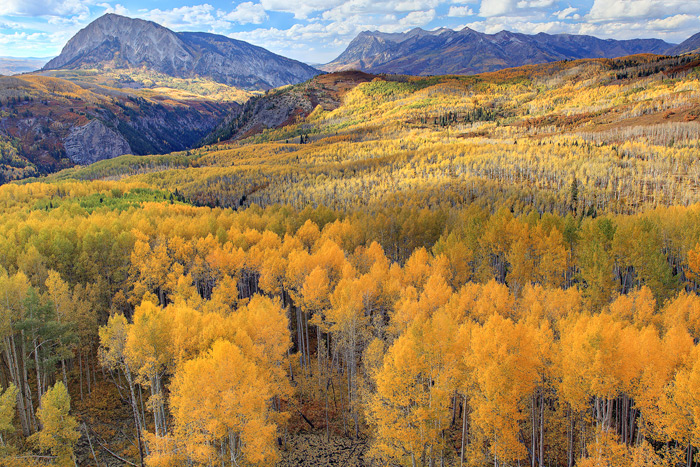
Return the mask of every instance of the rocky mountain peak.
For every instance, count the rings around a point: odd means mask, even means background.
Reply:
[[[89,68],[101,65],[121,69],[145,67],[154,71],[181,78],[206,77],[222,83],[247,89],[266,89],[304,81],[318,74],[317,70],[300,62],[277,55],[260,47],[218,35],[202,33],[175,32],[154,22],[111,14],[107,14],[94,21],[69,40],[59,56],[47,63],[43,70]]]
[[[630,40],[605,40],[590,36],[561,34],[553,35],[543,33],[531,35],[503,30],[495,34],[480,33],[466,27],[458,32],[444,28],[432,31],[416,28],[404,33],[389,34],[364,32],[362,41],[357,38],[351,42],[346,50],[333,61],[321,67],[326,71],[334,71],[354,69],[374,73],[390,73],[416,75],[472,74],[525,65],[544,63],[568,59],[595,58],[611,58],[642,53],[664,54],[672,44],[656,39]],[[381,38],[385,41],[376,40],[369,46],[369,37]]]

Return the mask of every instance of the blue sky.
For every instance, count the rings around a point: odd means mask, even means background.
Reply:
[[[274,52],[310,63],[325,63],[336,57],[359,32],[370,29],[391,32],[405,31],[415,27],[430,29],[445,27],[460,29],[466,26],[482,32],[494,33],[504,29],[528,33],[538,32],[588,34],[604,38],[660,38],[673,42],[680,42],[700,30],[700,0],[245,0],[157,0],[153,1],[137,0],[0,0],[0,56],[31,57],[56,56],[71,35],[107,11],[155,21],[177,31],[206,31],[225,35],[265,47]]]

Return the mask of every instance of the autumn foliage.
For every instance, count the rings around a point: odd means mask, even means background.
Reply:
[[[249,141],[155,158],[128,157],[58,174],[49,180],[0,187],[0,449],[10,466],[23,462],[94,465],[100,459],[152,466],[272,465],[284,462],[292,439],[306,429],[327,442],[339,437],[366,441],[365,459],[373,465],[568,466],[694,466],[700,447],[700,296],[700,207],[693,179],[697,140],[671,145],[647,135],[650,143],[602,141],[613,134],[549,135],[538,120],[523,129],[504,128],[489,118],[510,119],[508,111],[527,102],[533,119],[550,107],[577,116],[592,101],[624,109],[628,118],[675,106],[680,91],[696,92],[693,72],[671,81],[644,81],[650,101],[643,100],[610,62],[561,63],[559,72],[580,70],[566,83],[528,70],[471,78],[442,78],[371,81],[347,92],[343,105],[332,111],[317,110],[297,126],[264,132]],[[110,393],[120,431],[100,432],[93,416]],[[305,125],[318,125],[304,145],[281,141]],[[434,124],[432,111],[457,101],[463,105]],[[447,132],[488,130],[488,140]],[[392,120],[386,127],[371,127],[372,116]],[[641,70],[654,62],[649,58],[633,63]]]

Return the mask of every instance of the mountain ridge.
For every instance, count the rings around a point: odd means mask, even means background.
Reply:
[[[109,13],[95,20],[72,37],[59,55],[47,63],[41,70],[76,69],[103,66],[124,69],[145,67],[177,78],[206,77],[227,85],[247,89],[262,90],[305,81],[321,72],[303,63],[273,53],[263,48],[245,42],[214,34],[198,32],[175,32],[154,22]]]
[[[681,43],[669,49],[667,52],[670,55],[679,55],[687,53],[691,53],[700,51],[700,33],[697,33]]]
[[[404,33],[384,33],[376,31],[362,31],[336,59],[320,67],[324,71],[339,71],[353,69],[374,73],[390,73],[416,75],[473,74],[532,64],[547,63],[562,60],[588,58],[612,58],[643,53],[662,54],[674,45],[659,39],[638,39],[626,40],[600,39],[593,36],[565,34],[552,35],[544,33],[533,35],[503,31],[493,34],[481,33],[467,27],[459,31],[443,28],[433,31],[428,31],[416,28]]]

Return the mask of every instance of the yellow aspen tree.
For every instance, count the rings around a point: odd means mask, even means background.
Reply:
[[[130,367],[139,377],[142,384],[150,389],[150,396],[148,402],[148,408],[153,412],[156,436],[164,436],[167,432],[164,394],[162,384],[162,378],[171,367],[174,359],[174,350],[171,344],[171,319],[167,311],[147,300],[135,309],[133,323],[129,328],[125,349],[126,357]]]
[[[166,287],[172,263],[168,253],[167,243],[165,238],[160,238],[153,247],[146,238],[136,240],[131,257],[131,265],[133,277],[135,278],[134,291],[132,299],[135,303],[139,303],[148,291],[157,295],[161,305],[166,305]]]
[[[495,462],[516,462],[525,458],[527,451],[518,436],[527,417],[526,409],[540,377],[537,357],[536,338],[528,327],[495,313],[480,327],[474,327],[472,331],[469,352],[463,356],[474,375],[476,393],[472,399],[473,409],[473,425],[488,442],[490,453]]]
[[[693,464],[694,453],[700,446],[700,396],[697,389],[700,384],[700,347],[695,345],[690,355],[686,366],[677,372],[673,381],[668,387],[668,401],[664,404],[666,411],[666,429],[671,438],[681,443],[686,447],[684,456],[688,466]]]
[[[61,278],[59,273],[53,270],[49,270],[46,285],[48,296],[55,308],[56,318],[59,323],[66,323],[72,318],[73,300],[72,294],[69,285]],[[64,385],[67,385],[66,363],[64,357],[61,360],[61,367]],[[63,354],[69,349],[64,349]]]
[[[135,390],[135,376],[132,371],[127,354],[127,343],[129,336],[131,326],[123,315],[119,314],[113,314],[109,319],[106,325],[99,328],[100,344],[98,355],[101,365],[109,370],[116,370],[124,373],[129,389],[130,400],[134,422],[136,430],[136,436],[140,459],[143,464],[144,452],[144,446],[143,437],[145,422],[141,416]]]
[[[363,297],[363,287],[362,282],[356,279],[346,277],[341,280],[331,296],[331,305],[326,314],[326,319],[338,350],[345,362],[348,386],[348,404],[355,426],[355,435],[359,435],[358,378],[358,360],[365,344],[368,339],[368,327],[370,320],[363,307],[363,301],[357,299]]]
[[[295,235],[302,243],[308,252],[320,237],[321,234],[317,224],[312,221],[309,218],[297,231]]]
[[[0,454],[6,446],[6,443],[2,433],[12,433],[14,429],[13,421],[15,416],[16,410],[18,391],[17,387],[12,382],[0,395]]]
[[[287,365],[287,352],[291,344],[287,317],[284,310],[278,301],[259,295],[254,295],[246,306],[239,309],[228,318],[227,323],[230,338],[239,346],[246,356],[255,362],[260,372],[271,387],[275,396],[285,398],[289,396],[291,391],[286,371]],[[284,413],[279,415],[284,418]]]
[[[375,430],[375,440],[371,452],[374,456],[389,463],[410,461],[412,466],[421,465],[428,443],[424,431],[426,423],[425,409],[428,405],[428,393],[422,372],[423,366],[412,336],[408,333],[399,337],[387,351],[381,368],[375,376],[376,392],[372,398],[368,412],[369,419]]]
[[[207,465],[228,460],[233,463],[243,458],[249,465],[272,465],[279,458],[275,444],[278,429],[271,416],[270,402],[274,395],[268,373],[260,369],[252,359],[248,358],[236,344],[226,340],[219,340],[204,354],[186,362],[176,374],[172,384],[171,403],[176,435],[183,443],[187,458],[196,465]]]
[[[317,353],[317,369],[318,377],[321,378],[322,367],[321,363],[322,353],[321,346],[322,344],[321,331],[328,332],[328,329],[325,323],[325,311],[330,305],[330,286],[327,272],[325,268],[316,266],[307,277],[302,288],[300,305],[308,315],[312,316],[308,323],[316,327]]]
[[[674,298],[668,301],[662,309],[660,313],[665,329],[671,329],[677,326],[682,326],[687,329],[691,336],[696,339],[700,339],[700,297],[693,293],[689,293],[681,292]]]
[[[42,450],[49,451],[57,457],[57,465],[64,467],[69,467],[75,464],[74,455],[74,447],[80,435],[77,429],[78,424],[75,418],[69,414],[70,410],[70,398],[67,390],[62,382],[58,382],[43,395],[37,414],[42,426],[41,430],[32,436]]]

